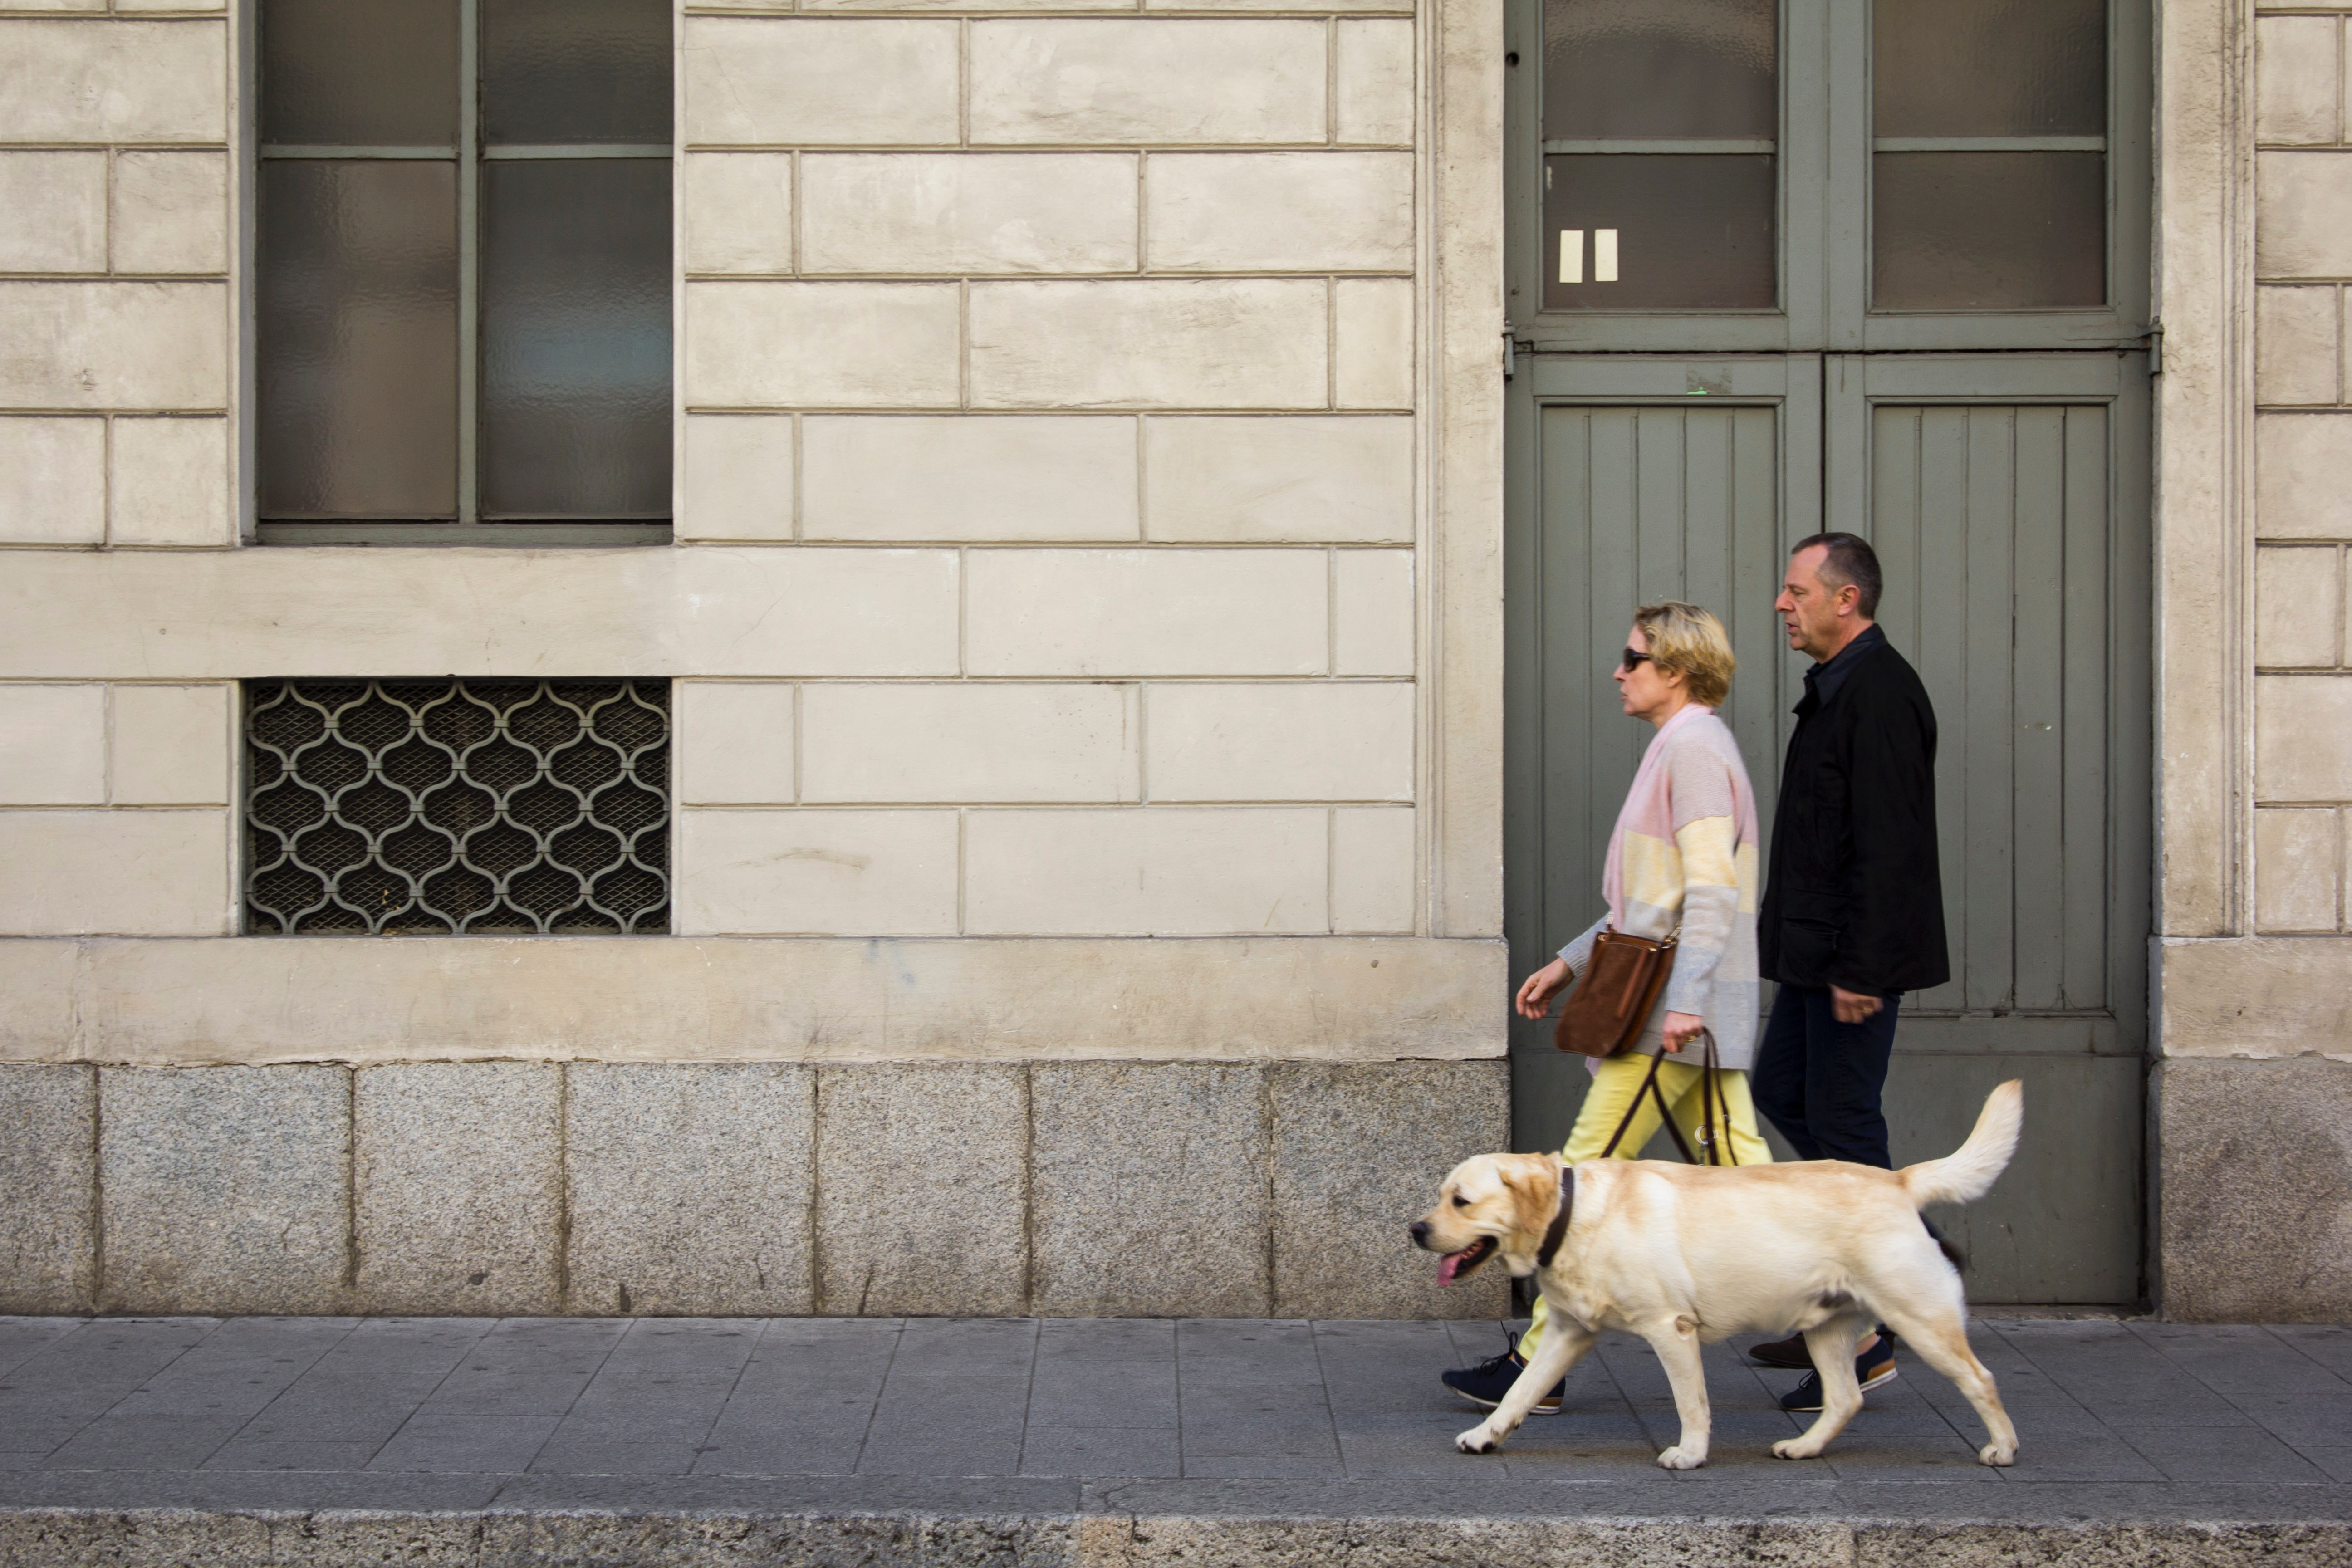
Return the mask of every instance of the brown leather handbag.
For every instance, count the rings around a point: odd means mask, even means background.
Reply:
[[[1610,929],[1597,935],[1587,967],[1564,1003],[1556,1028],[1554,1043],[1559,1050],[1601,1058],[1616,1056],[1637,1042],[1671,975],[1679,933],[1656,942]]]

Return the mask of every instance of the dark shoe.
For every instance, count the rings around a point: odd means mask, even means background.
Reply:
[[[1797,1334],[1781,1340],[1761,1343],[1750,1347],[1748,1353],[1754,1364],[1779,1369],[1811,1371],[1811,1363],[1804,1335]]]
[[[1898,1374],[1894,1353],[1895,1336],[1881,1331],[1878,1343],[1856,1357],[1855,1374],[1860,1388],[1865,1392],[1894,1380]],[[1823,1409],[1823,1392],[1819,1373],[1809,1372],[1805,1378],[1780,1402],[1781,1409],[1794,1414],[1815,1413]]]
[[[1450,1389],[1475,1405],[1486,1409],[1496,1409],[1527,1364],[1514,1348],[1471,1367],[1453,1370],[1442,1373],[1442,1381]],[[1558,1414],[1564,1399],[1565,1379],[1535,1404],[1532,1414],[1539,1415]]]
[[[1764,1342],[1751,1347],[1748,1352],[1754,1364],[1785,1370],[1812,1371],[1812,1364],[1804,1335],[1801,1333],[1778,1341]],[[1886,1332],[1882,1324],[1874,1331],[1885,1337]]]

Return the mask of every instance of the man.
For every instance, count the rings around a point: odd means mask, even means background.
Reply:
[[[1892,1168],[1881,1100],[1902,993],[1933,987],[1949,979],[1939,878],[1934,784],[1937,726],[1928,695],[1916,672],[1874,622],[1884,578],[1872,546],[1853,534],[1826,531],[1795,546],[1777,604],[1791,647],[1813,658],[1785,759],[1759,924],[1760,972],[1780,986],[1759,1044],[1752,1087],[1755,1102],[1804,1160],[1832,1159]],[[1881,1331],[1861,1345],[1856,1374],[1865,1389],[1895,1376],[1892,1337]],[[1811,1368],[1801,1336],[1758,1346],[1751,1353],[1766,1365]],[[1822,1393],[1817,1373],[1781,1401],[1790,1411],[1819,1410]]]

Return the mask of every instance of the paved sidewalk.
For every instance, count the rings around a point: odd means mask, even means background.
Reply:
[[[1664,1377],[1639,1342],[1612,1337],[1574,1374],[1565,1413],[1531,1420],[1499,1458],[1456,1456],[1449,1438],[1476,1418],[1436,1384],[1435,1373],[1500,1348],[1495,1323],[951,1320],[17,1319],[0,1319],[0,1564],[89,1560],[96,1537],[138,1516],[152,1545],[162,1519],[244,1521],[273,1542],[226,1557],[356,1562],[310,1517],[357,1510],[410,1521],[468,1519],[473,1560],[580,1562],[579,1544],[490,1553],[485,1521],[631,1521],[644,1558],[646,1521],[766,1520],[782,1557],[814,1560],[810,1521],[899,1521],[900,1546],[860,1561],[977,1561],[990,1556],[948,1527],[982,1520],[1021,1562],[1137,1561],[1182,1538],[1191,1561],[1268,1556],[1265,1544],[1204,1546],[1201,1521],[1279,1533],[1313,1561],[1327,1526],[1359,1542],[1383,1520],[1397,1543],[1473,1529],[1499,1562],[1581,1561],[1578,1521],[1683,1528],[2186,1528],[2201,1546],[2181,1561],[2221,1561],[2214,1531],[2295,1530],[2294,1563],[2352,1563],[2352,1327],[2187,1327],[2147,1322],[1978,1321],[1973,1335],[2021,1432],[2020,1463],[2005,1471],[1977,1465],[1978,1423],[1954,1388],[1911,1359],[1821,1461],[1780,1462],[1768,1446],[1801,1425],[1773,1405],[1794,1375],[1749,1370],[1727,1345],[1707,1352],[1717,1430],[1707,1468],[1669,1474],[1653,1462],[1677,1428]],[[1085,1533],[1085,1520],[1118,1520],[1116,1552]],[[1540,1522],[1544,1539],[1492,1536],[1511,1521]],[[155,1561],[184,1561],[194,1549],[174,1537]],[[1820,1549],[1853,1561],[1850,1533]]]

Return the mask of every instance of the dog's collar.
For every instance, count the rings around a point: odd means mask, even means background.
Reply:
[[[1538,1269],[1549,1268],[1563,1242],[1571,1217],[1574,1195],[1574,1174],[1572,1166],[1563,1165],[1560,1177],[1560,1199],[1557,1214],[1548,1228],[1537,1257]]]

